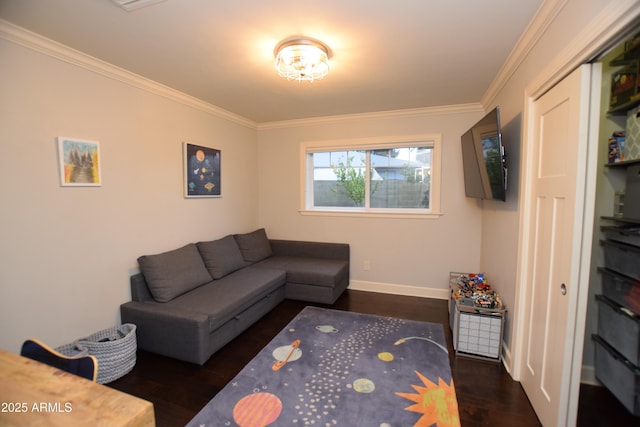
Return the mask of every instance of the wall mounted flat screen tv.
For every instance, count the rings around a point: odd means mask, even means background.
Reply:
[[[461,137],[465,190],[466,197],[506,201],[507,175],[504,147],[502,143],[502,138],[499,107],[496,107],[465,133]]]

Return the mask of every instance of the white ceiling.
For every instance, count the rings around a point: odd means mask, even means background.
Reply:
[[[258,123],[305,118],[473,103],[480,101],[541,4],[542,0],[320,0],[314,2],[282,0],[167,0],[129,13],[110,0],[0,0],[0,18],[95,57],[195,97]],[[277,76],[274,67],[273,49],[279,41],[294,35],[304,35],[323,41],[332,49],[331,71],[325,79],[311,83],[288,81]]]

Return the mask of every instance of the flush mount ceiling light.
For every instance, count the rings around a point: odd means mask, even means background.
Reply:
[[[148,6],[165,1],[166,0],[111,0],[115,3],[121,7],[125,10],[129,12],[135,10]]]
[[[328,47],[321,42],[307,38],[296,38],[294,39],[288,39],[279,43],[274,50],[275,58],[275,66],[279,75],[289,80],[308,81],[312,82],[323,78],[329,73],[329,62],[330,52]]]

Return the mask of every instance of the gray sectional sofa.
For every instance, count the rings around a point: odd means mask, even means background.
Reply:
[[[205,363],[211,355],[263,316],[286,298],[318,303],[332,304],[349,285],[349,244],[312,242],[268,239],[264,228],[250,233],[231,235],[213,241],[193,243],[168,252],[138,257],[141,272],[131,277],[132,301],[122,304],[120,308],[122,322],[137,324],[137,342],[140,349],[199,364]]]

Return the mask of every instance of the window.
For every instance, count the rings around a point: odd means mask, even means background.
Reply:
[[[308,213],[368,214],[387,215],[427,215],[439,213],[439,154],[440,138],[432,135],[427,137],[411,138],[396,138],[394,143],[388,140],[372,139],[354,141],[334,142],[303,143],[301,150],[304,168],[302,199],[304,204],[302,211]]]

